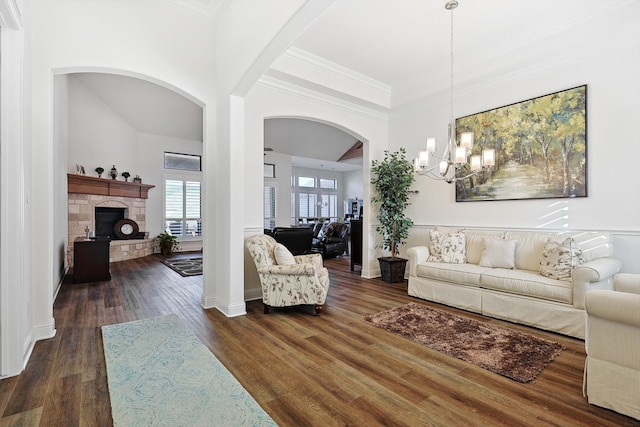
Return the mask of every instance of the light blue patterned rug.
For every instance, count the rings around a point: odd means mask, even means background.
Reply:
[[[108,382],[114,426],[276,426],[276,424],[234,377],[182,322],[176,315],[165,316],[102,327]]]

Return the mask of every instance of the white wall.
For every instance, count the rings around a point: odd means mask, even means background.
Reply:
[[[69,80],[67,75],[54,77],[54,119],[53,144],[61,149],[53,151],[54,178],[53,189],[55,193],[53,199],[54,206],[53,211],[53,251],[53,261],[54,295],[58,291],[68,267],[66,254],[68,235],[68,217],[67,212],[68,198],[66,169],[67,171],[67,157],[69,134],[69,91]]]
[[[25,76],[29,86],[25,88],[25,158],[28,162],[26,183],[32,209],[24,218],[29,227],[30,248],[27,269],[31,275],[26,282],[31,289],[33,300],[31,312],[34,338],[38,339],[53,335],[55,331],[53,315],[53,290],[57,279],[54,274],[54,229],[53,218],[60,218],[66,215],[66,205],[58,201],[54,202],[56,181],[51,178],[63,172],[54,161],[54,151],[65,149],[54,144],[53,131],[54,103],[53,76],[70,72],[89,71],[116,71],[178,89],[203,105],[214,105],[215,57],[215,28],[212,21],[166,2],[128,2],[94,1],[90,2],[29,0],[25,4],[24,11],[25,37]],[[167,31],[171,28],[188,28],[190,31]],[[212,130],[215,126],[215,122],[205,124]],[[106,156],[101,156],[101,163],[109,161]],[[197,50],[184,47],[198,46]],[[111,163],[123,160],[114,158]],[[120,167],[130,167],[125,162]]]
[[[481,70],[463,70],[455,88],[454,115],[460,117],[584,84],[588,85],[588,198],[455,203],[454,186],[417,176],[416,187],[421,193],[412,198],[413,203],[408,212],[416,224],[411,243],[419,242],[427,225],[447,225],[492,227],[589,229],[614,231],[614,254],[624,261],[623,271],[640,272],[640,215],[640,181],[637,176],[638,162],[640,158],[640,139],[634,125],[640,116],[640,8],[634,6],[635,15],[600,17],[598,31],[594,31],[592,22],[571,30],[571,35],[556,34],[550,41],[543,57],[531,57],[518,69],[503,70],[499,73],[483,76]],[[394,112],[389,125],[392,148],[405,147],[412,158],[422,149],[426,136],[436,136],[439,142],[446,141],[449,105],[442,93],[407,109]],[[564,209],[557,221],[549,225],[549,216],[560,208]]]
[[[30,283],[30,271],[31,263],[26,254],[31,251],[31,232],[26,226],[26,220],[30,217],[31,212],[27,187],[30,168],[25,163],[31,152],[24,142],[25,134],[23,127],[24,87],[24,76],[25,70],[23,66],[24,36],[21,17],[16,3],[11,0],[0,0],[0,204],[0,378],[18,374],[26,364],[34,343],[32,318],[31,314],[32,298]]]
[[[355,171],[343,172],[344,192],[344,199],[353,198],[363,199],[363,192],[364,186],[362,169]],[[363,166],[368,169],[368,164]],[[369,186],[369,183],[366,184]]]

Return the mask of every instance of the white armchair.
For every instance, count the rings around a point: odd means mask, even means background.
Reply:
[[[640,420],[640,274],[629,274],[619,273],[614,278],[614,290],[593,290],[586,293],[585,306],[587,318],[585,346],[587,354],[584,374],[583,393],[591,404],[607,408]]]
[[[256,266],[261,283],[264,307],[264,313],[268,315],[270,307],[279,307],[309,304],[315,305],[316,316],[322,313],[322,306],[325,302],[330,284],[328,270],[323,267],[322,257],[319,253],[294,256],[295,264],[278,266],[274,252],[278,243],[272,237],[265,235],[256,235],[247,239],[246,246]]]

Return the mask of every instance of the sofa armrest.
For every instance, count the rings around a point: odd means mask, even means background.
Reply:
[[[407,255],[409,259],[409,276],[416,276],[416,269],[418,264],[426,261],[429,255],[429,251],[427,246],[415,246],[417,247],[412,247],[407,250]]]
[[[306,264],[284,265],[275,265],[262,267],[258,269],[258,274],[277,275],[281,275],[286,276],[293,275],[314,276],[316,273],[316,268],[313,264],[305,263]]]
[[[316,269],[323,268],[323,262],[322,255],[318,253],[309,254],[299,255],[294,257],[297,264],[312,264]]]
[[[631,326],[640,327],[640,310],[637,309],[640,307],[640,295],[631,293],[601,290],[594,290],[587,292],[585,300],[585,309],[589,316],[593,316],[619,323],[626,324]]]
[[[607,256],[602,258],[598,258],[578,266],[574,269],[572,274],[573,296],[573,307],[580,309],[584,309],[584,302],[587,291],[595,289],[613,290],[613,277],[620,269],[622,265],[621,261]]]
[[[623,273],[619,273],[614,276],[614,280],[613,284],[616,291],[638,294],[640,294],[640,274]]]

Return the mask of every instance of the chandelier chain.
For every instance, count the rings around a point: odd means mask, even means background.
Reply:
[[[453,44],[454,40],[453,36],[454,30],[454,24],[453,13],[455,6],[450,9],[450,25],[451,29],[450,34],[450,123],[453,123],[453,93],[454,75],[453,73],[454,61]]]

